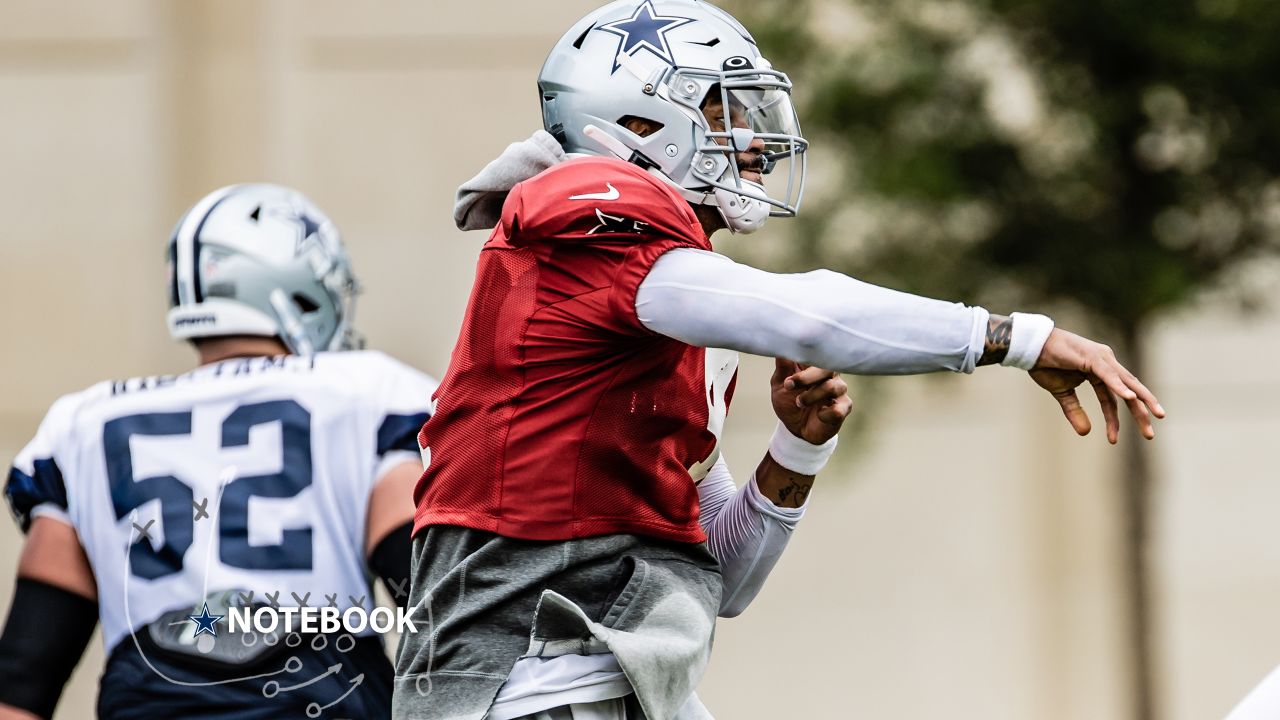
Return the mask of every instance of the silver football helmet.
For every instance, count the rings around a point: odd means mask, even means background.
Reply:
[[[296,355],[358,347],[363,343],[351,328],[355,295],[360,290],[336,227],[311,201],[295,190],[271,184],[243,184],[222,188],[204,197],[182,216],[169,242],[167,260],[170,292],[169,329],[175,339],[236,335],[277,336]]]
[[[795,216],[803,194],[807,149],[790,96],[791,82],[761,55],[751,35],[735,18],[711,4],[695,0],[618,0],[587,15],[561,38],[546,60],[539,77],[544,126],[570,153],[613,154],[638,164],[675,186],[690,203],[716,206],[733,232],[754,232],[769,216]],[[622,124],[635,117],[658,129],[642,137]]]

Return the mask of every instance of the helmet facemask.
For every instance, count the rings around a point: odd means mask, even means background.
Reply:
[[[748,69],[717,72],[677,69],[667,82],[671,100],[696,116],[702,134],[688,171],[693,181],[713,189],[701,202],[717,206],[731,231],[752,233],[769,217],[792,217],[797,214],[804,189],[807,142],[801,135],[790,95],[791,82],[781,72]]]
[[[356,299],[363,289],[359,282],[349,270],[349,264],[344,262],[333,271],[325,275],[322,281],[337,305],[339,321],[327,350],[362,350],[366,344],[366,338],[351,325],[355,315]]]

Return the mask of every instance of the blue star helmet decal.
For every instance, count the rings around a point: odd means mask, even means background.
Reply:
[[[304,212],[298,214],[297,220],[303,225],[303,238],[304,240],[314,234],[318,233],[320,226],[316,221]]]
[[[633,55],[640,49],[647,49],[669,64],[675,65],[666,36],[667,32],[694,21],[694,19],[676,16],[661,16],[656,14],[651,0],[645,0],[635,11],[630,18],[599,26],[600,30],[620,36],[619,50],[615,56],[612,72],[616,72],[620,65],[615,57],[624,54]]]
[[[295,209],[292,215],[287,216],[288,219],[298,224],[300,232],[295,248],[295,252],[300,251],[308,239],[318,234],[321,226],[316,220],[309,216],[305,211]]]

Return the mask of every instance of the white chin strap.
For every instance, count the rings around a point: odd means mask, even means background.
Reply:
[[[726,190],[718,188],[714,190],[715,204],[723,217],[729,230],[735,233],[748,234],[760,229],[771,215],[770,205],[760,200]],[[762,185],[748,180],[741,180],[742,185],[758,190],[760,195],[765,195],[765,190]]]

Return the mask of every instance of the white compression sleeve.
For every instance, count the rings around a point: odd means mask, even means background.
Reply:
[[[723,617],[739,616],[757,595],[785,549],[793,531],[803,516],[805,508],[779,508],[761,494],[753,475],[741,489],[736,487],[722,456],[699,485],[700,522],[707,536],[710,550],[720,563],[724,586],[719,615]]]
[[[717,253],[681,247],[660,256],[638,289],[636,304],[638,318],[648,329],[692,345],[731,349],[764,356],[776,356],[848,373],[879,375],[915,374],[943,370],[972,373],[983,351],[989,313],[982,308],[924,298],[872,285],[826,269],[800,274],[775,274],[744,265]]]

